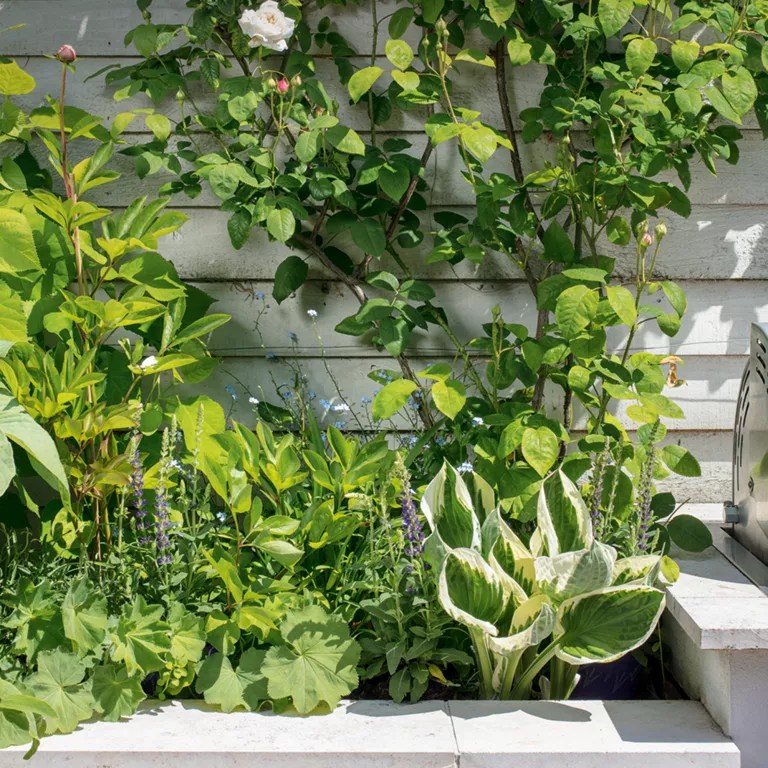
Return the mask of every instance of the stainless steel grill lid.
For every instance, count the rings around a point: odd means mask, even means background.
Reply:
[[[768,325],[752,324],[750,356],[743,375],[737,403],[733,447],[733,500],[735,505],[726,519],[734,522],[733,532],[738,541],[768,564]]]

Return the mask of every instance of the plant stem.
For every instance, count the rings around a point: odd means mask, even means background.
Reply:
[[[558,648],[559,643],[556,639],[540,653],[536,657],[519,679],[511,694],[510,698],[517,700],[523,698],[523,694],[529,691],[537,675],[543,670],[546,665],[555,655]]]
[[[485,643],[483,632],[475,628],[468,628],[473,645],[478,663],[480,679],[480,694],[482,699],[492,699],[494,695],[493,684],[493,671],[491,659],[488,649]]]

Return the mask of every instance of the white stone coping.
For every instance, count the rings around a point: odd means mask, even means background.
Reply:
[[[754,584],[714,546],[696,554],[676,550],[672,553],[681,570],[679,581],[668,589],[667,608],[697,646],[705,650],[731,650],[768,649],[768,596]],[[712,526],[716,538],[728,535],[719,530],[718,520],[722,522],[722,507],[713,505],[687,505],[682,511],[695,515]],[[716,516],[719,508],[720,519]]]
[[[410,706],[378,701],[345,702],[329,715],[308,717],[238,712],[226,714],[207,708],[202,702],[149,703],[129,720],[116,723],[88,722],[71,734],[46,737],[30,764],[23,761],[24,748],[0,749],[0,768],[132,768],[381,768],[648,768],[649,756],[655,768],[738,768],[740,756],[737,747],[719,731],[700,704],[690,701],[641,701],[503,702],[479,701],[425,702]]]

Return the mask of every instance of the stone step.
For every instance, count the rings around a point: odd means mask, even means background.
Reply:
[[[220,713],[194,701],[147,705],[129,720],[116,723],[90,722],[71,734],[45,737],[31,763],[23,762],[23,748],[0,750],[0,768],[40,765],[44,768],[340,768],[554,768],[738,768],[740,764],[739,750],[717,727],[700,704],[691,701],[571,702],[424,702],[414,705],[398,705],[388,701],[345,702],[329,715],[308,717],[280,716],[269,713]]]

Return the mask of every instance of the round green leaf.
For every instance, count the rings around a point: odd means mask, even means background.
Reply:
[[[635,77],[639,77],[645,73],[651,66],[657,51],[657,47],[654,41],[648,38],[635,38],[631,40],[627,48],[626,55],[626,62],[630,71]]]
[[[666,445],[662,450],[662,458],[665,464],[670,470],[676,474],[687,477],[701,477],[701,468],[696,458],[684,447],[677,445]]]
[[[405,41],[397,39],[389,39],[385,45],[385,54],[388,60],[396,67],[401,70],[407,69],[410,65],[414,57],[412,49]]]
[[[704,523],[696,517],[686,514],[680,514],[674,516],[666,525],[670,538],[677,546],[686,551],[693,552],[700,552],[713,545],[712,534]]]
[[[398,379],[387,384],[382,388],[374,398],[372,406],[372,414],[374,421],[390,418],[405,405],[412,394],[419,387],[416,383],[407,379]]]
[[[273,208],[267,216],[266,225],[268,233],[277,240],[284,243],[288,241],[295,231],[295,221],[293,213],[287,209],[281,209]]]
[[[549,429],[545,427],[528,428],[523,432],[522,441],[522,455],[528,463],[542,478],[556,462],[559,454],[559,441],[556,435]]]
[[[375,66],[369,66],[357,71],[351,76],[347,85],[350,96],[353,102],[357,102],[364,94],[368,92],[383,73],[384,71],[381,67]]]
[[[432,395],[436,408],[451,420],[455,419],[466,403],[466,390],[464,386],[460,381],[453,379],[436,381],[431,388]]]

